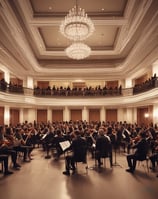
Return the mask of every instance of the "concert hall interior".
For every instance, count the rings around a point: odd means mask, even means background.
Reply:
[[[30,199],[34,198],[43,199],[88,199],[104,198],[133,199],[157,199],[158,193],[158,65],[158,0],[65,0],[0,0],[0,197],[4,199]]]

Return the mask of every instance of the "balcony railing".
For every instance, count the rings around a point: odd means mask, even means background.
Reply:
[[[106,97],[129,96],[138,94],[144,92],[148,91],[157,87],[158,87],[158,83],[157,76],[156,78],[152,78],[152,79],[143,83],[144,84],[136,85],[131,88],[124,88],[123,90],[121,86],[117,88],[98,88],[86,88],[82,89],[76,88],[72,89],[68,88],[61,88],[63,87],[57,88],[52,88],[52,89],[49,87],[46,89],[37,88],[31,89],[16,85],[17,86],[13,86],[0,84],[0,91],[5,92],[12,94],[20,94],[33,96],[40,97]]]

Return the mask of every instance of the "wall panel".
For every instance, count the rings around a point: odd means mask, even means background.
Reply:
[[[137,108],[137,121],[138,125],[144,126],[142,125],[148,125],[153,122],[153,107],[151,106],[147,106],[149,107],[141,107]]]
[[[53,123],[55,121],[63,121],[63,110],[52,110],[52,119]]]
[[[106,112],[106,121],[113,122],[111,121],[116,122],[117,122],[117,109],[107,109]]]
[[[4,125],[4,107],[0,107],[0,125]]]
[[[18,124],[20,120],[19,121],[20,117],[20,113],[19,109],[10,109],[10,124],[13,125],[13,126]]]
[[[70,115],[71,120],[75,121],[80,120],[82,120],[82,110],[78,109],[73,110],[75,109],[71,110],[70,112],[71,116]]]
[[[100,121],[100,109],[89,109],[89,122],[94,121]]]
[[[42,122],[47,123],[47,110],[39,110],[41,109],[37,110],[37,122],[40,123]]]

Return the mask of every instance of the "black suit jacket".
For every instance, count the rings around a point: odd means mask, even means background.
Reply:
[[[145,138],[142,139],[136,143],[136,144],[132,147],[136,149],[135,154],[138,158],[139,160],[143,160],[146,159],[146,156],[148,152],[149,148],[148,144]]]
[[[77,136],[72,142],[71,146],[69,147],[72,149],[73,153],[73,157],[76,162],[86,162],[87,147],[87,143],[85,139],[79,136]]]

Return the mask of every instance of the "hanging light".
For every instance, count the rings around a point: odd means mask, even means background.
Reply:
[[[68,57],[73,59],[80,60],[85,58],[89,56],[91,52],[91,51],[90,47],[83,43],[79,42],[76,42],[70,45],[70,46],[65,49],[67,50],[65,50]]]
[[[74,41],[81,41],[87,39],[94,31],[94,25],[90,18],[89,18],[85,12],[85,10],[80,8],[77,3],[77,0],[76,0],[76,4],[69,12],[65,18],[62,22],[60,26],[60,32],[67,38]]]

